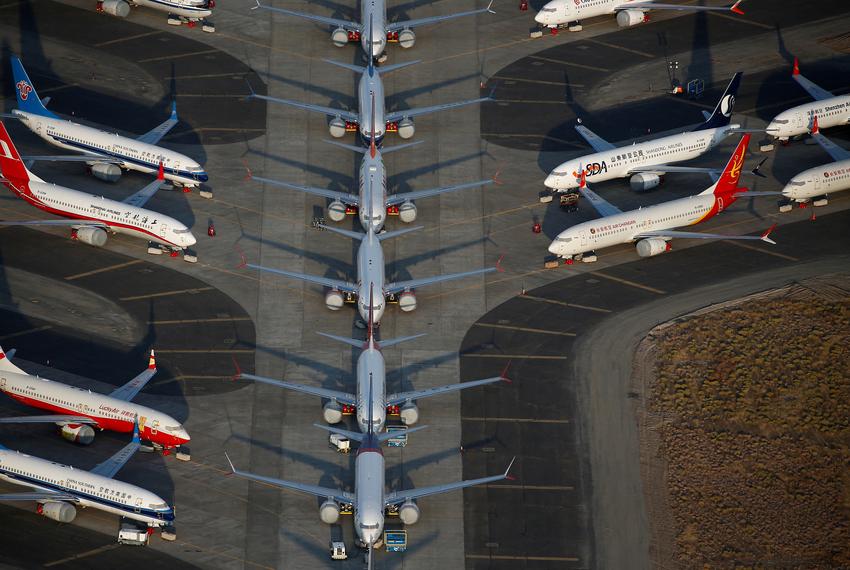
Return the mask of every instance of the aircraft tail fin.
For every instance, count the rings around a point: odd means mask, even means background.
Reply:
[[[738,194],[744,192],[748,189],[739,187],[738,184],[743,167],[748,145],[751,135],[746,133],[740,141],[725,167],[719,179],[710,187],[701,193],[702,195],[713,194],[717,195]]]
[[[0,121],[0,178],[8,180],[11,184],[15,186],[15,191],[19,193],[24,193],[29,192],[27,184],[31,179],[40,180],[30,173],[17,150],[4,124]]]
[[[25,112],[53,118],[57,118],[55,114],[48,110],[44,105],[38,95],[20,59],[16,56],[12,56],[11,61],[16,95],[19,109]]]
[[[18,367],[12,363],[10,358],[12,353],[10,353],[8,358],[7,355],[0,346],[0,371],[11,372],[23,374],[27,374],[26,372]]]
[[[743,72],[736,72],[717,104],[712,114],[700,125],[693,130],[697,131],[726,126],[730,123],[738,90]]]

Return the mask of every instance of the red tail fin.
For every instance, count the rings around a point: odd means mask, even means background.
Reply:
[[[751,134],[745,134],[742,138],[725,167],[719,179],[712,189],[715,195],[733,192],[738,189],[738,184],[743,166],[748,145]]]
[[[28,172],[4,125],[0,121],[0,171],[5,179],[16,182],[29,182],[29,177]]]

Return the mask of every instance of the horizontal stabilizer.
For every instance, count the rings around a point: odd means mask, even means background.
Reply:
[[[341,435],[357,442],[362,442],[367,435],[360,432],[356,432],[326,425],[313,423],[314,426],[335,434]],[[386,432],[374,435],[379,443],[383,443],[391,439],[425,429],[429,426],[423,425],[422,426],[410,427],[403,431],[391,432]]]

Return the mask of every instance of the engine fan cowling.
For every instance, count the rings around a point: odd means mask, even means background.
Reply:
[[[340,512],[340,507],[335,501],[327,500],[319,507],[319,516],[323,523],[330,524],[334,524],[339,520]]]
[[[419,418],[419,410],[417,405],[412,402],[408,402],[401,406],[399,412],[401,421],[404,425],[409,426],[418,422]]]
[[[410,312],[414,311],[417,307],[417,300],[414,291],[407,291],[400,294],[398,298],[399,309],[405,312]]]
[[[658,174],[650,173],[636,173],[630,177],[630,186],[633,191],[644,191],[652,189],[658,186],[660,183],[661,178]]]
[[[416,205],[412,202],[406,201],[399,206],[399,218],[402,222],[407,223],[411,223],[415,221],[417,217],[417,209]]]
[[[346,123],[342,118],[338,117],[334,117],[329,123],[329,131],[330,135],[334,138],[342,138],[346,133]]]
[[[637,252],[640,257],[651,257],[669,251],[670,247],[669,243],[663,239],[651,238],[644,239],[637,242],[636,247]]]
[[[90,167],[92,175],[97,179],[109,182],[115,182],[119,180],[121,176],[121,168],[115,164],[109,163],[95,163]]]
[[[342,419],[342,408],[338,403],[334,402],[327,402],[323,407],[323,417],[326,422],[330,424],[335,424],[339,423]]]
[[[617,13],[616,19],[619,27],[630,27],[642,23],[646,20],[645,13],[639,10],[622,10]]]
[[[70,523],[75,519],[77,512],[74,506],[68,503],[53,501],[38,504],[36,508],[37,513],[50,519],[64,523]]]
[[[409,29],[405,29],[400,31],[398,37],[398,42],[401,47],[405,49],[412,48],[415,44],[416,36],[413,30]]]
[[[340,27],[334,30],[331,34],[331,38],[334,45],[338,47],[344,47],[348,43],[349,39],[349,34],[345,29]]]
[[[63,438],[69,441],[83,445],[88,445],[92,443],[95,437],[95,431],[91,426],[83,424],[68,424],[61,426],[60,432]]]
[[[342,202],[338,200],[334,200],[329,204],[328,209],[328,217],[333,221],[338,223],[344,220],[346,216],[346,206]]]
[[[411,500],[407,500],[399,509],[399,517],[403,524],[410,525],[417,523],[420,517],[420,508]]]
[[[413,137],[415,133],[415,127],[413,119],[408,118],[404,118],[398,122],[398,135],[403,139],[409,139]]]
[[[78,228],[75,233],[76,239],[84,243],[98,247],[102,247],[106,244],[108,237],[106,232],[101,228],[89,226]]]
[[[128,3],[123,0],[103,0],[101,7],[102,11],[108,14],[123,18],[129,15],[130,7]]]
[[[331,290],[326,293],[325,298],[326,307],[331,310],[336,311],[341,309],[344,305],[344,299],[342,293],[338,290]]]

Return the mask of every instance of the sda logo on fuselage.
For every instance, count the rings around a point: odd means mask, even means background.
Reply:
[[[27,82],[25,80],[21,80],[15,85],[19,93],[20,97],[22,101],[26,101],[30,92],[34,91],[33,90],[32,86]]]

